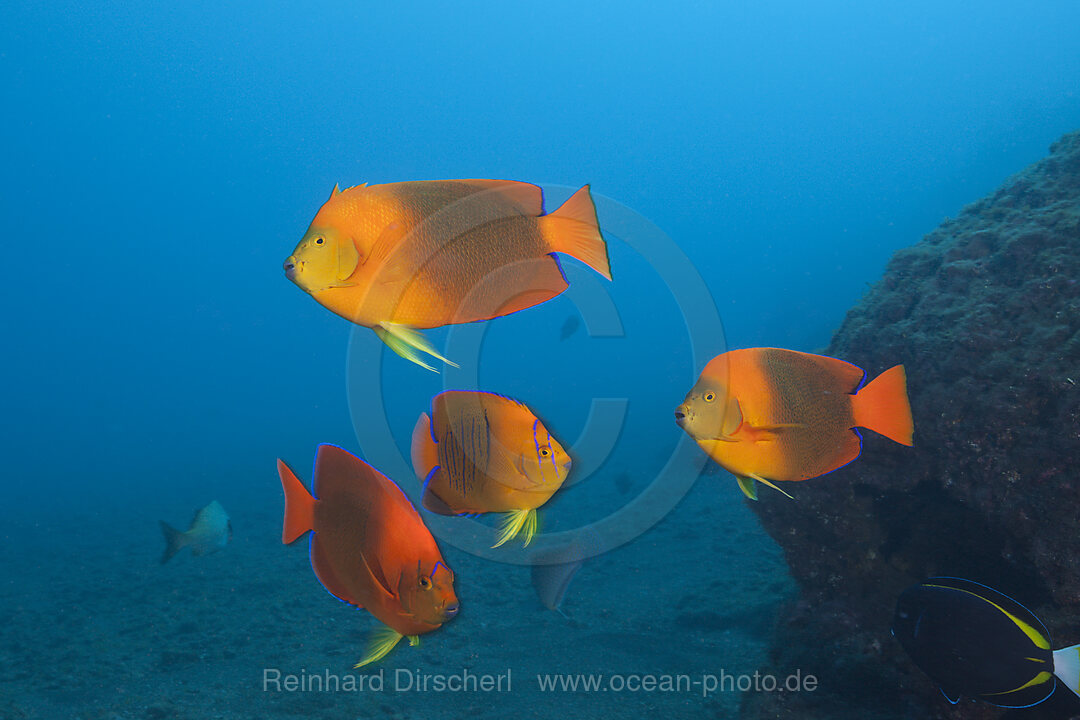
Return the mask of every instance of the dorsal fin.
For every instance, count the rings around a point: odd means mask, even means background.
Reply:
[[[355,189],[359,189],[367,187],[368,183],[367,182],[361,184],[345,188],[345,190],[340,189],[339,184],[335,184],[328,201],[334,199],[338,195],[344,192]]]

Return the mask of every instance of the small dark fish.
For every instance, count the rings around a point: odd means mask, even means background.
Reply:
[[[1052,652],[1049,633],[1036,616],[1014,600],[990,588],[968,580],[938,577],[908,588],[899,597],[892,625],[892,633],[919,668],[938,684],[944,696],[954,705],[963,696],[980,699],[990,704],[1010,708],[1028,707],[1043,702],[1053,693],[1059,679],[1076,694],[1080,695],[1080,644]]]
[[[560,335],[560,341],[564,341],[573,335],[577,331],[580,326],[580,318],[576,315],[569,315],[561,328]]]

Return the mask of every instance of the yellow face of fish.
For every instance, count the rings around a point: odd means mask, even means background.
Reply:
[[[731,397],[725,383],[704,373],[686,396],[683,402],[675,411],[676,423],[695,440],[716,439],[731,436],[743,421],[736,398]]]
[[[356,269],[361,257],[352,239],[332,228],[311,226],[284,264],[284,269],[287,277],[309,294],[335,287],[347,287],[354,284],[347,281]]]
[[[569,473],[572,463],[570,456],[538,419],[533,424],[532,436],[526,438],[519,451],[520,455],[519,470],[531,483],[539,487],[561,486]]]
[[[422,563],[418,562],[415,573],[406,572],[401,575],[398,591],[401,607],[416,620],[431,625],[441,625],[456,615],[459,605],[453,585],[454,574],[441,560],[436,562],[430,573],[425,573],[422,567]]]

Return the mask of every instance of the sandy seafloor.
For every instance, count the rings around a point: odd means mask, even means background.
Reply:
[[[158,565],[162,544],[157,522],[159,516],[185,528],[191,509],[171,502],[140,509],[70,516],[54,525],[31,524],[14,514],[6,523],[0,558],[6,568],[0,595],[0,718],[360,718],[486,718],[735,717],[739,693],[663,692],[540,693],[536,673],[685,673],[696,679],[704,673],[751,673],[766,663],[766,643],[775,614],[795,590],[777,547],[757,524],[732,479],[724,474],[702,476],[681,503],[661,522],[633,542],[587,563],[576,577],[563,606],[570,620],[543,608],[534,596],[528,568],[487,561],[442,544],[447,561],[455,569],[462,614],[414,648],[401,643],[381,665],[386,681],[382,692],[264,692],[264,667],[288,672],[350,674],[375,623],[370,615],[333,599],[318,583],[309,566],[306,541],[286,547],[280,544],[282,501],[278,479],[268,469],[265,494],[245,507],[230,507],[235,535],[227,550],[199,558],[185,550],[166,566]],[[511,692],[394,692],[391,680],[397,668],[428,672],[512,673]],[[773,492],[761,501],[788,501]]]

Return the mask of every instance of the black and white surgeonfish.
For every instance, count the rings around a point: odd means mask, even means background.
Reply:
[[[1080,644],[1052,651],[1049,633],[1039,619],[1022,605],[999,592],[973,581],[955,578],[935,577],[906,589],[899,597],[892,625],[892,633],[919,668],[938,685],[946,699],[955,704],[962,696],[979,699],[997,706],[1011,708],[1029,707],[1045,701],[1054,691],[1059,680],[1080,696]]]

